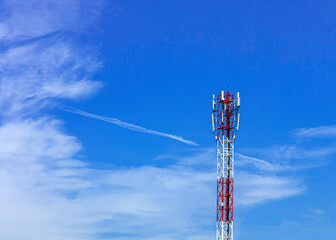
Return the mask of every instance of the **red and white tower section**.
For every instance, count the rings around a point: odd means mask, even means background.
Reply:
[[[234,172],[234,147],[235,135],[238,131],[239,125],[239,112],[240,102],[239,91],[236,95],[230,94],[228,88],[226,92],[222,91],[220,95],[213,95],[213,103],[212,126],[213,132],[214,132],[217,145],[217,203],[216,226],[216,240],[233,240],[233,194]]]

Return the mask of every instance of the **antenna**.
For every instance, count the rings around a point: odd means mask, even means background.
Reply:
[[[239,114],[238,112],[237,117],[237,123],[236,130],[238,133],[239,127],[240,113]]]
[[[239,92],[237,92],[236,95],[236,105],[239,109],[240,105],[240,99]]]

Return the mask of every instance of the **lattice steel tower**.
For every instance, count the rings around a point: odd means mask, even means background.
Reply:
[[[239,91],[236,95],[230,94],[227,87],[227,92],[222,91],[218,96],[213,95],[212,129],[214,133],[217,144],[217,204],[216,227],[216,240],[233,240],[233,192],[234,170],[234,146],[235,134],[238,130],[239,126],[239,115],[238,111],[240,106],[240,102]]]

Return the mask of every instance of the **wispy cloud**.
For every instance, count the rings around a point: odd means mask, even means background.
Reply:
[[[164,137],[176,140],[190,145],[198,146],[198,144],[192,141],[184,139],[183,137],[167,133],[160,132],[155,130],[148,129],[141,126],[121,121],[121,120],[115,118],[107,117],[102,116],[86,112],[78,109],[70,108],[64,108],[65,111],[91,118],[96,119],[110,123],[121,127],[127,129],[134,131],[146,133],[150,134]]]
[[[243,154],[238,154],[238,160],[240,160],[236,163],[242,166],[247,165],[254,166],[258,169],[278,172],[283,171],[293,171],[306,169],[310,168],[326,166],[329,162],[335,159],[336,151],[336,147],[334,143],[328,144],[320,144],[316,141],[305,143],[299,142],[291,144],[273,146],[269,148],[256,148],[242,149]]]
[[[212,222],[215,211],[215,169],[202,170],[197,166],[214,158],[212,150],[206,149],[177,160],[174,164],[162,167],[144,166],[132,168],[97,170],[75,157],[83,149],[77,138],[64,133],[60,121],[45,118],[8,123],[0,127],[0,162],[1,166],[0,177],[3,183],[0,193],[4,196],[0,201],[1,219],[11,219],[11,228],[6,228],[0,235],[12,239],[22,239],[25,235],[33,236],[35,240],[44,239],[52,233],[51,239],[67,239],[72,240],[101,239],[100,235],[107,234],[113,239],[121,236],[125,239],[187,239],[187,237],[203,239],[210,239]],[[304,191],[304,187],[297,179],[238,171],[235,183],[235,206],[239,208],[252,206],[273,200],[278,200],[300,194]],[[199,159],[191,165],[188,159]],[[20,227],[19,233],[13,230]]]
[[[294,130],[294,135],[298,137],[310,138],[315,137],[336,137],[336,125],[331,125],[329,126],[323,126],[312,128],[299,128]]]
[[[6,15],[0,24],[0,39],[6,41],[15,42],[25,40],[29,40],[56,32],[62,32],[66,31],[77,32],[81,31],[87,28],[99,13],[98,8],[101,4],[100,0],[95,1],[85,0],[43,0],[45,1],[33,0],[28,1],[22,0],[2,0],[2,5],[6,10]]]
[[[7,52],[3,53],[0,62],[0,67],[2,70],[2,76],[0,80],[0,108],[7,116],[11,116],[36,111],[47,104],[51,98],[61,98],[76,99],[91,94],[101,87],[101,83],[89,79],[91,73],[100,66],[97,62],[76,52],[72,46],[56,39],[49,39],[25,46],[21,46],[9,49]]]
[[[301,170],[305,168],[305,166],[285,166],[278,164],[274,164],[267,161],[237,153],[235,154],[237,157],[235,160],[235,207],[241,208],[245,208],[271,201],[279,200],[299,195],[305,192],[306,188],[302,182],[301,179],[283,175],[290,171]],[[198,149],[193,152],[183,156],[181,156],[174,154],[161,154],[155,159],[160,160],[164,159],[173,161],[175,166],[186,166],[196,168],[200,172],[206,172],[213,173],[213,177],[215,177],[216,152],[214,148],[204,148],[202,149]],[[276,175],[281,172],[282,176]],[[204,165],[209,165],[205,167]]]
[[[90,94],[100,88],[101,83],[92,80],[92,74],[100,67],[100,63],[90,56],[86,52],[75,45],[65,33],[69,31],[77,31],[95,18],[93,13],[99,4],[91,4],[92,1],[81,0],[63,1],[47,0],[42,2],[37,0],[27,1],[22,0],[10,1],[5,0],[3,4],[5,14],[1,16],[0,29],[0,38],[2,45],[0,63],[1,72],[0,85],[0,108],[3,115],[9,117],[26,115],[40,109],[49,103],[51,98],[61,98],[76,99]],[[86,19],[85,25],[82,19]],[[84,8],[89,6],[93,8]]]
[[[299,180],[288,177],[284,177],[273,175],[270,176],[245,172],[239,172],[236,175],[237,182],[236,183],[238,194],[237,192],[236,202],[238,205],[243,207],[250,206],[272,200],[277,200],[286,198],[301,194],[305,191],[306,188]]]
[[[216,196],[211,193],[213,173],[199,171],[187,166],[175,165],[161,168],[146,166],[131,168],[98,170],[78,158],[84,149],[77,138],[66,133],[62,121],[43,115],[41,109],[62,99],[77,99],[94,93],[102,85],[91,76],[101,64],[83,50],[75,46],[69,38],[50,33],[79,30],[73,27],[83,26],[83,19],[91,21],[85,10],[96,11],[86,5],[91,1],[34,1],[6,1],[6,13],[0,24],[0,38],[5,47],[1,53],[0,64],[1,69],[0,82],[0,105],[2,121],[0,127],[0,180],[3,184],[0,190],[0,221],[3,228],[0,234],[0,239],[55,240],[77,240],[114,238],[135,239],[210,239],[211,232],[207,228],[199,229],[199,226],[210,226],[212,202],[207,199]],[[138,126],[117,121],[122,127],[166,137],[190,144],[196,144],[177,136],[146,129]]]
[[[111,169],[97,170],[75,157],[83,149],[77,138],[64,133],[60,121],[47,118],[41,118],[37,120],[30,119],[13,122],[0,126],[0,178],[3,182],[0,192],[0,207],[1,213],[0,220],[6,228],[0,233],[0,237],[4,239],[67,239],[71,240],[102,239],[99,235],[108,234],[113,238],[123,235],[125,239],[151,239],[155,237],[162,239],[182,239],[186,236],[209,235],[210,230],[205,229],[199,229],[199,226],[211,226],[212,205],[215,195],[213,187],[214,172],[205,172],[196,170],[187,166],[177,165],[162,167],[143,166],[136,168]]]
[[[247,165],[253,166],[258,169],[264,171],[273,172],[290,171],[301,170],[313,167],[309,164],[292,166],[293,165],[282,165],[279,163],[272,163],[262,159],[245,155],[243,154],[238,153],[236,154],[238,161],[237,159],[236,164],[238,167],[249,166]]]

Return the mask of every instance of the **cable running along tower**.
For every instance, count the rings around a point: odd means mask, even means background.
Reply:
[[[218,96],[213,95],[212,129],[214,133],[217,146],[217,203],[216,226],[216,240],[233,240],[233,192],[234,170],[234,146],[235,134],[238,130],[239,126],[239,115],[238,111],[240,106],[240,102],[239,91],[236,95],[230,94],[227,87],[227,92],[222,91]]]

